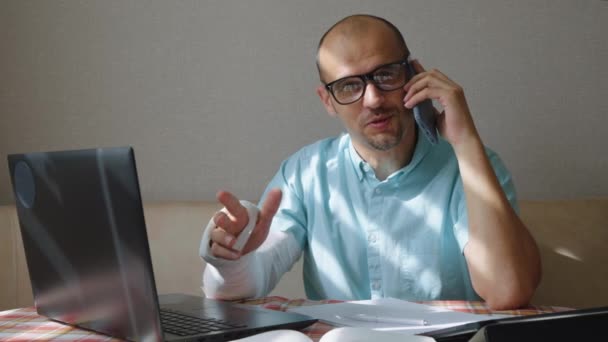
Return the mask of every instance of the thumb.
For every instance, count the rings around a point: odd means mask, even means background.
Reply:
[[[280,189],[276,188],[270,190],[264,203],[261,209],[259,217],[258,225],[262,227],[266,227],[270,226],[270,224],[279,207],[282,197],[282,193]]]

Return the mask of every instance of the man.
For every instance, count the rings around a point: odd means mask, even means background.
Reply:
[[[283,275],[304,253],[304,279],[307,296],[312,299],[329,298],[352,300],[385,297],[397,297],[410,300],[458,299],[475,300],[482,297],[492,309],[516,308],[527,304],[539,282],[541,270],[538,248],[529,232],[515,212],[516,198],[510,175],[496,154],[484,147],[475,126],[461,87],[437,70],[426,71],[418,61],[411,61],[418,75],[409,74],[405,65],[410,53],[398,29],[384,19],[365,15],[355,15],[343,19],[328,30],[319,43],[317,62],[321,83],[317,92],[327,112],[342,121],[348,134],[320,141],[304,148],[286,160],[267,188],[253,233],[242,251],[233,248],[235,240],[249,221],[247,211],[234,195],[220,190],[217,197],[226,208],[216,214],[201,245],[201,255],[208,263],[203,279],[207,296],[226,299],[267,295]],[[433,146],[417,128],[412,112],[413,106],[427,99],[437,100],[444,109],[436,118],[442,139]]]

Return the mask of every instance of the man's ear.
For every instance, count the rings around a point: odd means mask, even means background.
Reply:
[[[328,114],[333,117],[334,116],[336,116],[337,112],[331,100],[331,95],[323,85],[319,85],[316,90],[319,97]]]

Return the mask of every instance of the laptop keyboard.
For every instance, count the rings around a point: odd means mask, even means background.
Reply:
[[[229,322],[213,318],[203,318],[191,316],[171,309],[161,309],[160,312],[162,326],[164,331],[179,336],[185,336],[201,334],[217,331],[227,330],[246,327],[246,325],[240,324],[233,324]]]

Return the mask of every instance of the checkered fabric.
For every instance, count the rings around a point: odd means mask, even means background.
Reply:
[[[74,341],[85,342],[116,341],[120,340],[80,329],[57,323],[40,316],[36,312],[32,307],[9,310],[0,312],[0,341],[22,342],[31,341]],[[484,302],[450,301],[432,301],[420,303],[429,305],[442,307],[452,310],[480,314],[495,314],[528,315],[569,310],[568,308],[547,306],[533,306],[518,310],[494,311],[489,310]],[[315,301],[303,299],[291,299],[276,296],[258,299],[237,301],[236,303],[254,306],[285,312],[288,308],[309,305],[329,304],[343,302],[335,300],[327,300]],[[322,335],[335,327],[324,323],[318,322],[302,330],[314,341],[318,341]]]

